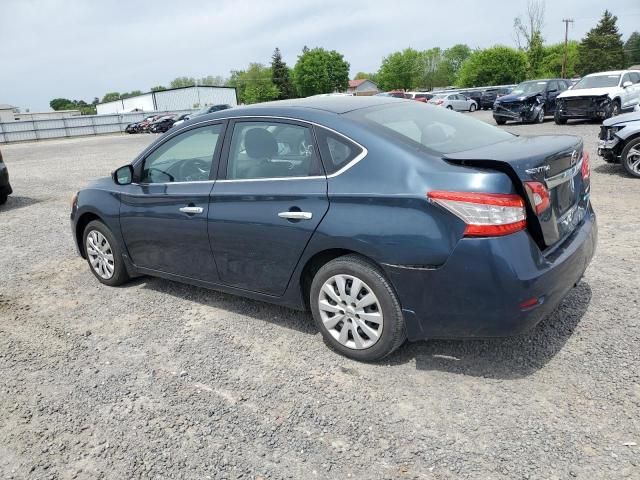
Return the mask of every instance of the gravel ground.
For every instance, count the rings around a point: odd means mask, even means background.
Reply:
[[[159,279],[141,278],[121,288],[108,288],[96,282],[84,261],[75,254],[68,221],[70,195],[89,181],[128,161],[155,137],[145,135],[98,137],[1,146],[16,190],[0,213],[0,478],[99,478],[243,478],[591,479],[640,478],[640,317],[637,288],[640,277],[638,205],[640,201],[640,181],[626,177],[621,166],[606,165],[596,154],[597,124],[570,124],[559,128],[549,121],[542,125],[507,125],[507,130],[519,133],[566,133],[582,135],[592,158],[593,201],[600,221],[599,251],[581,283],[571,292],[554,314],[529,334],[517,338],[477,341],[431,341],[405,345],[382,364],[361,364],[338,356],[325,347],[308,314]],[[491,122],[490,112],[475,112],[476,117]]]

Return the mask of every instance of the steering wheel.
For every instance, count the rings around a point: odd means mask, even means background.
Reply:
[[[209,178],[210,164],[204,160],[196,159],[195,159],[182,162],[179,167],[179,177],[185,181],[194,181],[205,180]]]

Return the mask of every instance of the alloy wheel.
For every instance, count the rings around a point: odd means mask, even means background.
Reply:
[[[634,175],[640,176],[640,146],[635,146],[629,150],[626,157],[626,162],[629,169],[630,170],[636,174]]]
[[[379,300],[368,285],[360,279],[351,275],[340,274],[331,277],[325,282],[320,290],[318,301],[318,305],[322,323],[327,330],[340,344],[352,349],[364,349],[373,346],[381,338],[383,327],[383,314]]]
[[[91,266],[97,275],[106,280],[110,279],[113,275],[115,269],[113,252],[109,243],[104,235],[97,230],[92,230],[87,234],[86,241],[86,250]]]

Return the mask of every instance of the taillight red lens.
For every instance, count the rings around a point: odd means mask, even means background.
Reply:
[[[550,207],[550,197],[549,192],[545,185],[540,182],[530,181],[525,182],[526,189],[533,203],[536,214],[539,215]]]
[[[582,175],[582,179],[585,180],[589,178],[590,176],[590,158],[589,153],[585,150],[584,152],[583,150],[582,164],[581,171]]]
[[[476,237],[501,236],[517,232],[526,228],[526,213],[523,199],[519,195],[467,192],[432,191],[427,193],[429,200],[443,207],[463,220],[466,224],[464,235]]]

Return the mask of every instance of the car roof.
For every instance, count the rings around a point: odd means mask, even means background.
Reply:
[[[616,71],[611,71],[597,72],[586,75],[584,76],[587,77],[605,75],[619,75],[630,72],[639,72],[639,70],[614,70]]]

